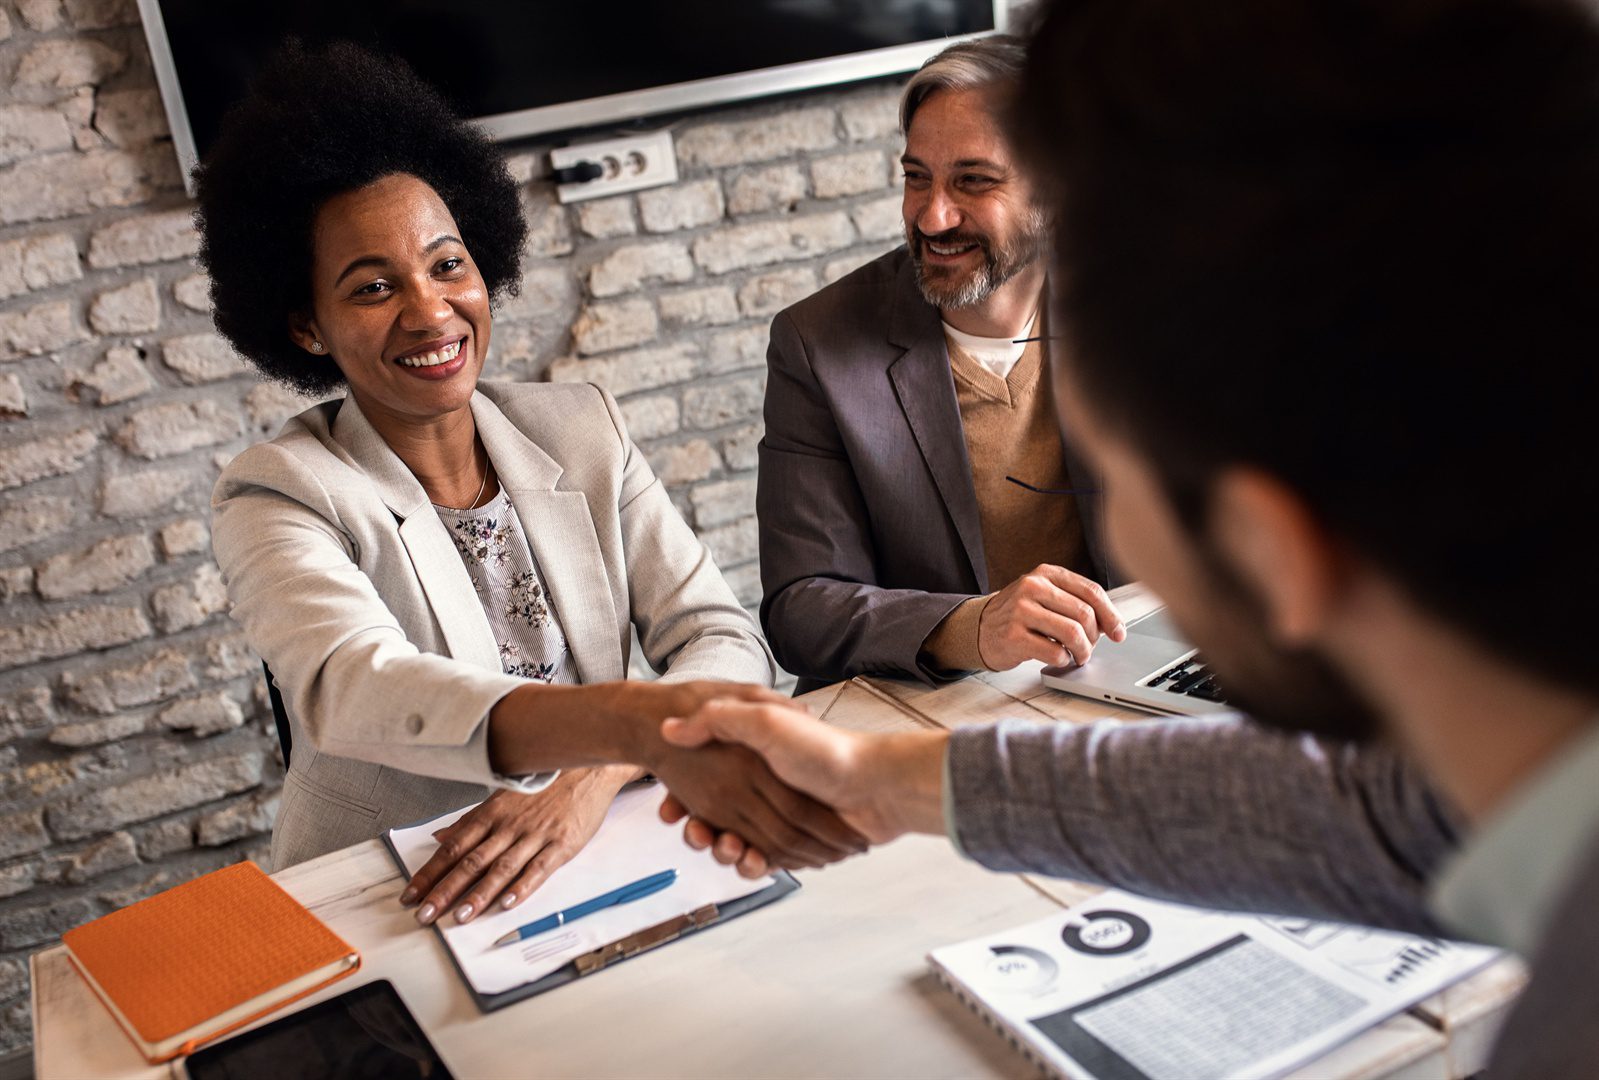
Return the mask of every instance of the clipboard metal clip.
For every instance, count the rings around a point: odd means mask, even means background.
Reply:
[[[720,916],[717,904],[707,904],[691,912],[668,920],[601,947],[576,958],[573,962],[580,977],[600,970],[614,962],[632,957],[710,924]]]

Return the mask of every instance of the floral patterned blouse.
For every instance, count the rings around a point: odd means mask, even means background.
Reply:
[[[435,509],[455,542],[497,642],[504,673],[547,683],[571,683],[577,680],[567,660],[568,648],[555,612],[540,579],[534,556],[513,505],[503,490],[486,505],[467,511],[435,505]]]

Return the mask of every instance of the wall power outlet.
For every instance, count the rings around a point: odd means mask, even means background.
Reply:
[[[662,130],[649,133],[581,144],[552,150],[549,155],[552,168],[561,169],[592,161],[601,170],[600,175],[585,182],[557,184],[556,191],[559,202],[570,203],[674,183],[679,179],[671,131]]]

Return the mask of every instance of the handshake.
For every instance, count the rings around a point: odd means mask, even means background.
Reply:
[[[947,736],[940,731],[866,735],[828,727],[785,698],[758,688],[700,683],[683,685],[694,706],[660,723],[661,751],[652,769],[670,792],[660,811],[667,822],[685,822],[684,840],[752,878],[775,868],[788,869],[825,865],[910,832],[942,833],[942,772]]]
[[[450,912],[458,922],[521,903],[593,837],[619,787],[648,771],[670,791],[662,812],[669,822],[685,821],[685,840],[753,878],[778,868],[820,867],[910,831],[942,832],[941,788],[945,735],[931,731],[869,736],[829,728],[767,688],[720,682],[642,683],[623,681],[585,687],[529,685],[506,696],[490,718],[490,756],[508,776],[562,767],[563,774],[542,791],[530,794],[501,790],[434,835],[440,847],[408,883],[400,897],[425,925]],[[504,724],[491,720],[503,710]]]

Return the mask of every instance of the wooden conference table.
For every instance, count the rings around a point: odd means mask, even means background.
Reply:
[[[567,986],[485,1015],[473,1005],[434,931],[422,931],[396,900],[404,882],[382,844],[372,840],[284,870],[275,879],[363,954],[362,970],[307,1000],[306,1005],[371,980],[388,979],[395,985],[451,1069],[460,1077],[665,1076],[706,1077],[1019,1077],[1033,1074],[1025,1060],[935,980],[923,957],[932,948],[1040,918],[1093,894],[1093,887],[1050,879],[994,874],[959,858],[941,838],[911,837],[825,870],[801,872],[801,892],[750,916],[653,951]],[[1299,1072],[1306,1077],[1465,1077],[1481,1069],[1493,1033],[1524,979],[1519,964],[1507,960],[1371,1031]],[[1034,667],[973,678],[935,690],[899,680],[859,679],[817,691],[803,699],[824,721],[860,731],[952,726],[1007,717],[1076,722],[1106,716],[1137,717],[1045,689]],[[170,1069],[146,1065],[57,947],[31,958],[37,1077],[165,1077]]]

